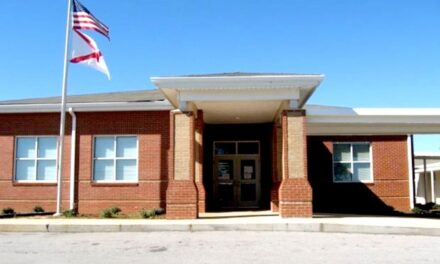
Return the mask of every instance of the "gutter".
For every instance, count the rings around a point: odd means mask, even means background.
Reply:
[[[74,112],[73,108],[69,108],[68,111],[72,118],[71,136],[71,140],[70,167],[70,202],[69,207],[70,211],[75,209],[75,173],[76,145],[76,130],[77,122],[76,115]]]

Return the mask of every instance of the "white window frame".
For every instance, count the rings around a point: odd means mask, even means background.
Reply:
[[[138,135],[96,135],[93,137],[92,156],[92,162],[91,181],[97,183],[138,183],[139,179],[139,139]],[[136,163],[137,174],[135,180],[117,180],[116,170],[117,168],[116,163],[117,165],[117,160],[132,160],[135,159]],[[117,157],[116,153],[117,153],[117,137],[136,137],[136,146],[137,150],[136,153],[136,157],[131,157],[127,158],[123,157]],[[99,158],[95,157],[96,138],[101,138],[106,137],[110,138],[113,137],[114,145],[114,158]],[[95,164],[95,160],[112,160],[114,165],[113,171],[114,179],[112,180],[95,180],[95,169],[94,171]]]
[[[25,136],[16,136],[15,138],[14,155],[14,181],[20,183],[56,183],[57,181],[57,177],[56,175],[54,180],[39,180],[37,179],[38,169],[38,161],[41,160],[55,160],[55,164],[57,164],[58,155],[56,155],[55,159],[51,158],[39,158],[38,155],[38,144],[39,138],[53,138],[56,140],[57,146],[57,153],[58,151],[58,138],[57,136],[47,135],[27,135]],[[18,145],[18,140],[21,138],[34,138],[35,140],[35,148],[36,154],[35,158],[19,158],[17,157]],[[21,180],[17,179],[17,169],[18,167],[16,162],[20,160],[28,160],[34,161],[35,165],[35,179],[31,180]]]
[[[372,150],[372,146],[371,142],[333,142],[332,164],[333,178],[333,183],[373,183],[374,181],[373,158]],[[352,180],[348,181],[344,180],[345,181],[336,180],[335,167],[336,162],[337,163],[350,163],[350,170],[352,174],[354,170],[354,164],[370,163],[370,179],[368,180],[354,180],[352,176]],[[354,161],[353,158],[354,155],[353,150],[353,145],[368,145],[369,147],[369,161]],[[335,145],[343,145],[341,144],[350,145],[350,160],[338,161],[335,160],[335,152],[334,154]]]

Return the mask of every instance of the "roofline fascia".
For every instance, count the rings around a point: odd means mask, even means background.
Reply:
[[[66,108],[73,108],[77,112],[86,112],[119,111],[146,111],[167,110],[171,110],[175,108],[167,101],[158,101],[156,102],[114,102],[92,103],[67,103]],[[0,105],[0,113],[44,113],[61,112],[60,103],[55,104],[22,104],[4,105]]]
[[[410,124],[427,123],[440,124],[440,108],[350,108],[346,107],[325,109],[307,108],[307,118],[310,123],[325,123],[329,124],[342,123],[358,123],[362,124],[373,123],[405,123]]]
[[[286,74],[282,75],[272,74],[262,74],[260,75],[252,75],[230,76],[162,76],[150,77],[151,80],[188,80],[203,79],[207,79],[211,80],[216,79],[222,80],[229,79],[246,79],[244,80],[251,79],[261,79],[270,78],[287,79],[310,78],[324,78],[324,74]]]
[[[242,86],[258,88],[272,88],[274,85],[273,81],[286,82],[286,87],[290,87],[289,82],[301,80],[301,81],[318,82],[317,86],[321,83],[325,76],[322,74],[316,74],[312,75],[267,75],[245,76],[217,76],[171,77],[151,77],[150,80],[160,89],[168,89],[172,88],[197,90],[201,88],[205,89],[210,88],[209,84],[216,83],[215,88],[231,88],[236,89]],[[260,82],[264,82],[268,82],[263,84]]]

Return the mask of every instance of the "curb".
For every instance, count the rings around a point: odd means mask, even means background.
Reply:
[[[43,223],[39,224],[0,224],[0,232],[42,232],[65,233],[79,233],[102,232],[199,232],[232,231],[269,231],[292,232],[311,232],[334,233],[380,234],[401,235],[440,236],[440,228],[420,227],[396,226],[360,225],[325,223],[277,223],[273,224],[267,223],[236,224],[200,223],[147,224],[126,224],[122,223],[108,224],[76,224],[54,223]]]

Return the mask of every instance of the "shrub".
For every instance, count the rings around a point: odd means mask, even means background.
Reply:
[[[111,213],[110,209],[106,208],[108,209],[104,209],[101,213],[100,216],[103,218],[112,218],[113,216],[112,211]]]
[[[432,209],[436,210],[440,210],[440,204],[437,204],[433,205]]]
[[[111,208],[107,208],[103,210],[102,211],[100,215],[103,218],[112,218],[117,216],[121,211],[121,209],[117,207],[113,207]]]
[[[77,216],[78,214],[76,210],[72,209],[68,210],[67,210],[62,213],[63,216],[68,218]]]
[[[15,213],[14,209],[10,207],[7,207],[2,209],[2,214],[4,214],[8,215],[13,214]]]
[[[156,216],[156,210],[154,209],[144,209],[140,211],[140,216],[143,218],[154,218],[152,217]]]
[[[413,213],[416,214],[422,214],[424,210],[418,207],[414,207],[412,210]]]
[[[160,215],[165,213],[165,209],[163,208],[156,208],[154,209],[156,214],[156,215]]]
[[[40,206],[36,206],[33,208],[33,212],[38,213],[42,213],[46,211]]]
[[[110,208],[111,213],[115,215],[119,214],[121,211],[121,209],[117,207],[114,207]]]
[[[153,218],[158,215],[164,214],[165,213],[165,209],[163,208],[156,208],[152,209],[142,209],[139,213],[142,218]]]

